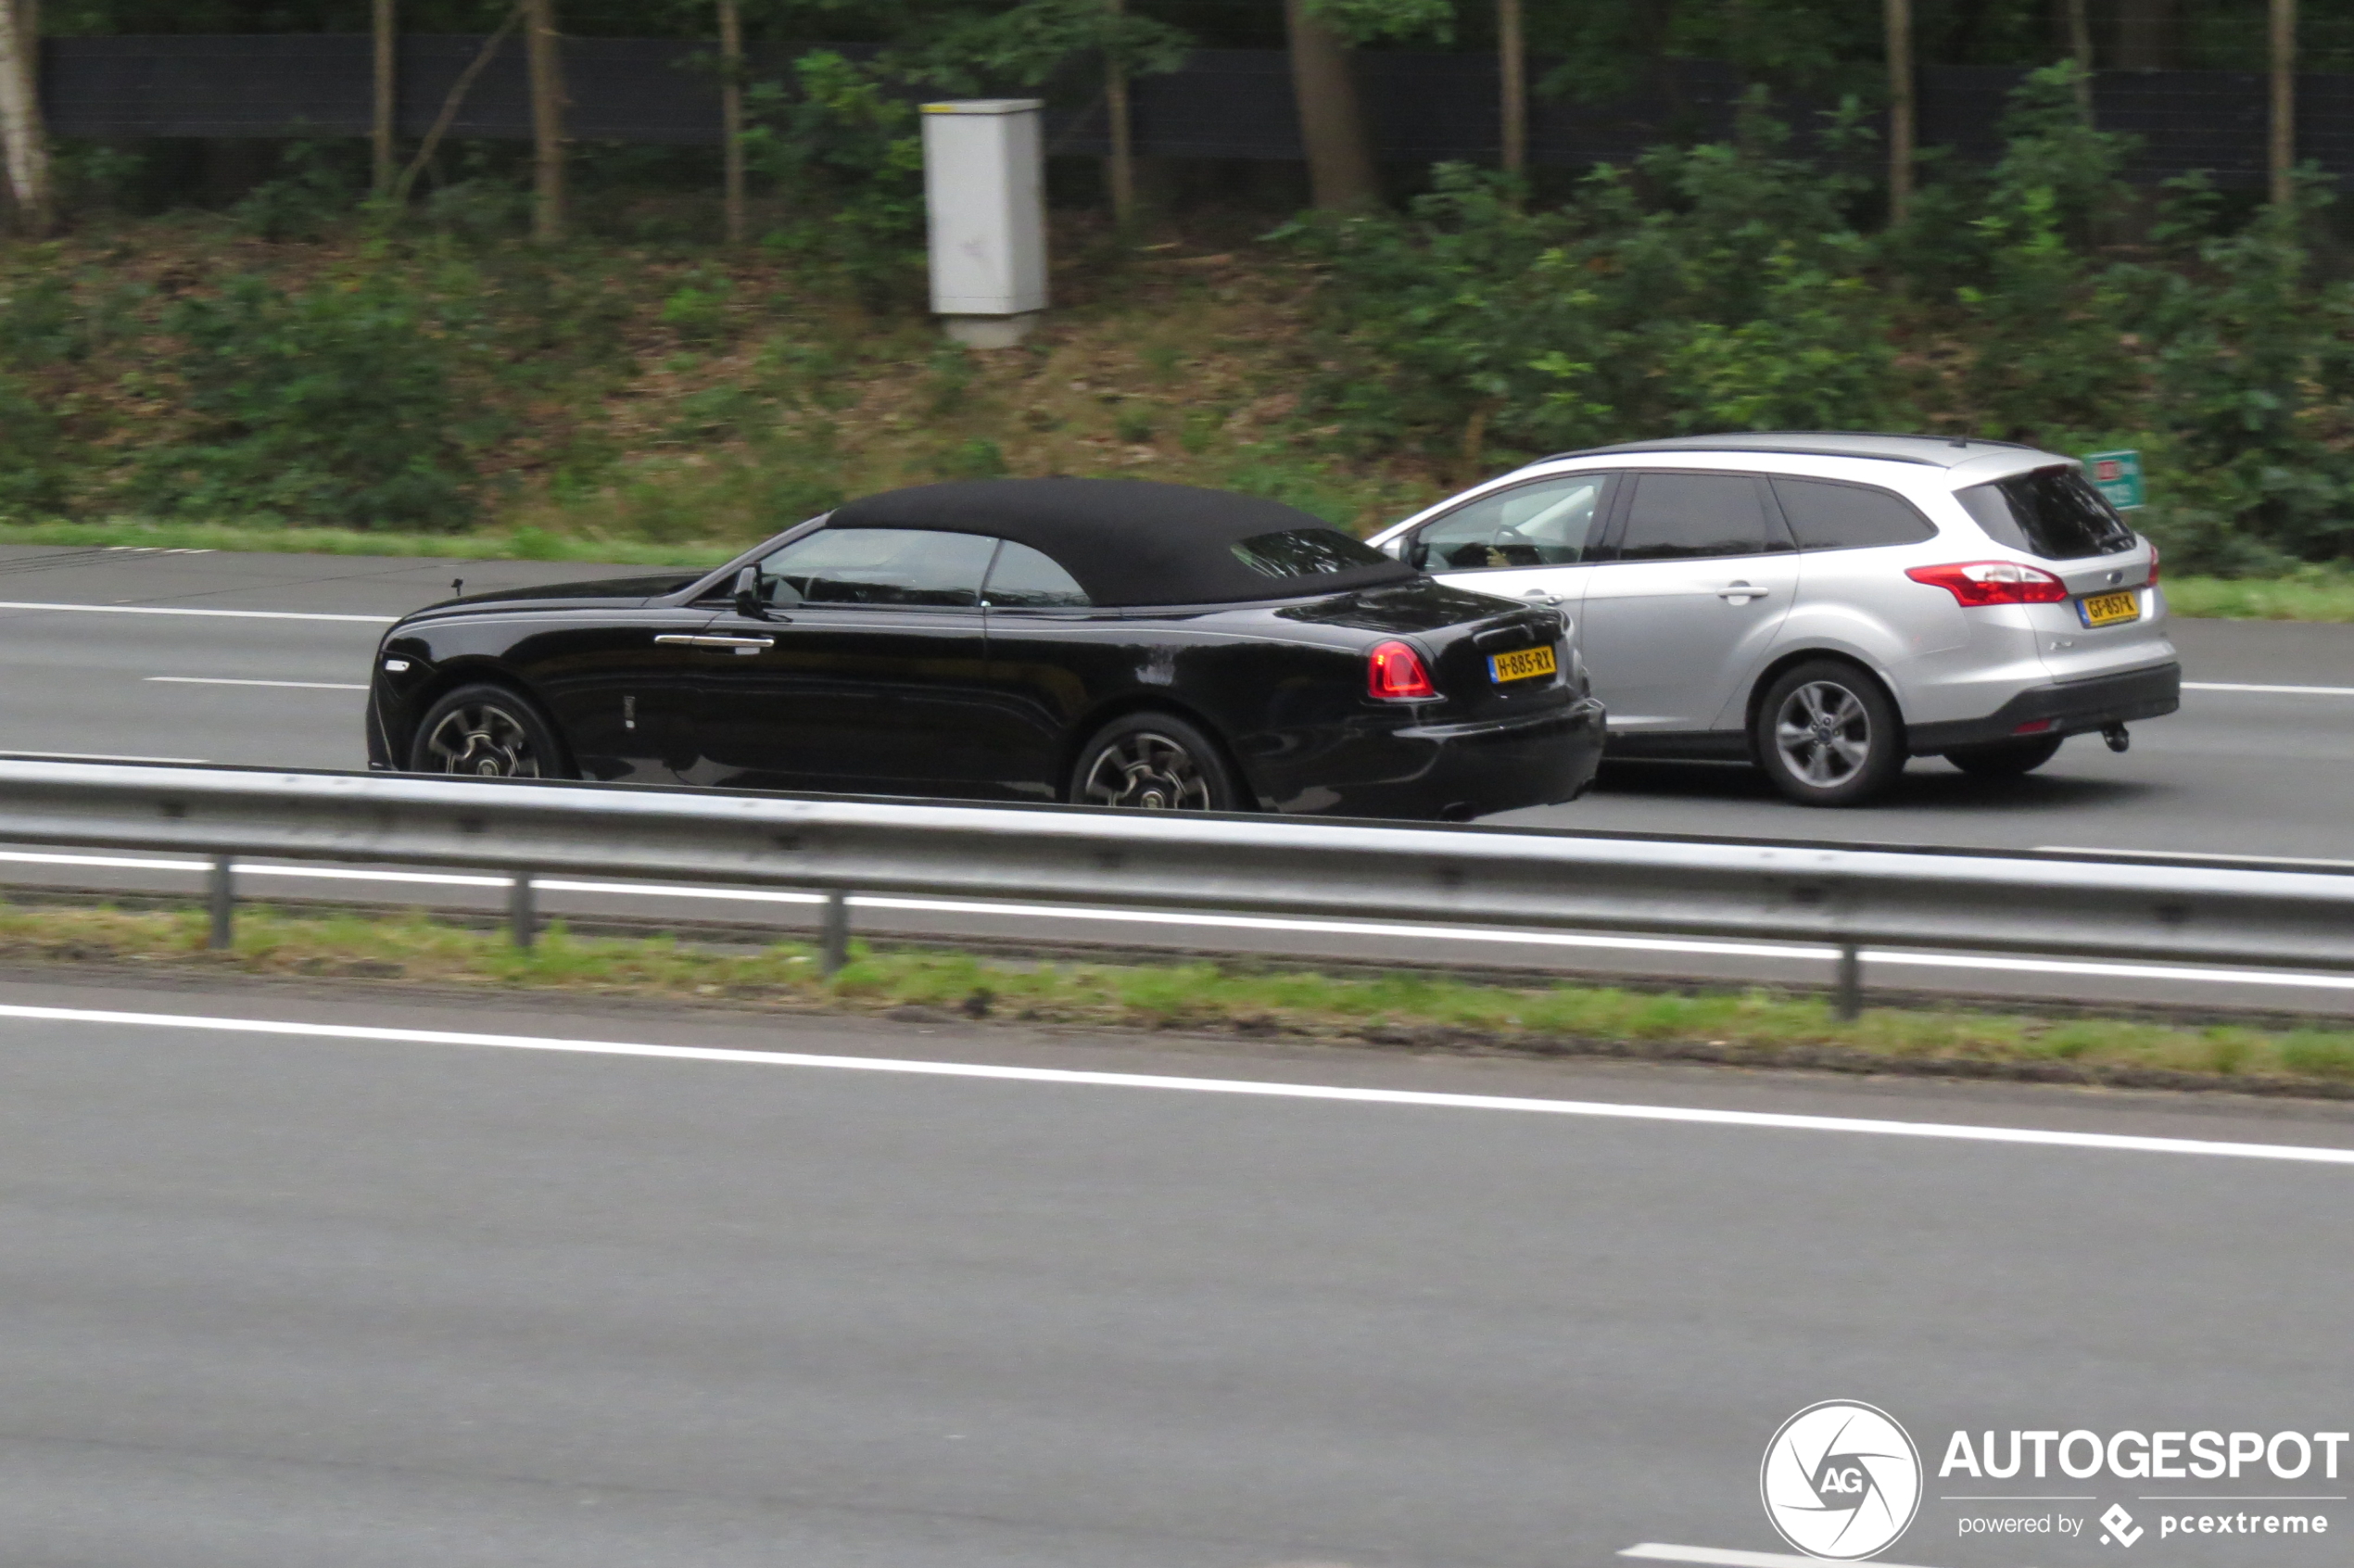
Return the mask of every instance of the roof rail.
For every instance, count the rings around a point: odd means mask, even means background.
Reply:
[[[1943,436],[1917,433],[1842,431],[1835,432],[1735,432],[1714,436],[1691,436],[1618,443],[1550,454],[1523,466],[1601,455],[1717,450],[1787,455],[1845,457],[1908,462],[1927,466],[1951,467],[1955,460],[1943,461],[1923,453],[1900,450],[1858,451],[1850,447],[1828,445],[1831,441],[1880,441],[1911,443],[1958,449],[1978,448],[2026,451],[2044,450],[2030,444],[1966,436]]]

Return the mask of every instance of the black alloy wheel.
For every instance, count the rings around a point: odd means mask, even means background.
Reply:
[[[2064,738],[2045,735],[1955,749],[1944,753],[1947,760],[1964,772],[1977,778],[1994,778],[2019,777],[2039,767],[2057,754]]]
[[[1756,707],[1752,738],[1757,760],[1786,798],[1803,804],[1835,808],[1864,803],[1882,793],[1903,769],[1906,755],[1902,719],[1879,683],[1856,666],[1841,660],[1820,659],[1795,665],[1772,683]]]
[[[1234,811],[1239,808],[1239,790],[1218,746],[1197,727],[1171,714],[1141,712],[1110,722],[1082,749],[1068,798],[1072,804],[1150,810]]]
[[[455,689],[434,704],[418,727],[410,762],[411,772],[474,777],[531,778],[569,777],[554,730],[533,702],[507,687],[481,682]]]

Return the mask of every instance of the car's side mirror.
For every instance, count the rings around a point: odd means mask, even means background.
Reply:
[[[748,565],[740,569],[735,579],[733,593],[735,612],[738,615],[752,619],[768,619],[769,615],[760,592],[759,573],[757,566]]]
[[[1406,553],[1406,563],[1418,571],[1427,569],[1431,547],[1424,540],[1418,537],[1408,543]]]

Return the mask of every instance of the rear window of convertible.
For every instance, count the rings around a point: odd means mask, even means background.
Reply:
[[[1390,558],[1365,543],[1332,528],[1303,528],[1255,535],[1229,546],[1235,558],[1255,572],[1272,578],[1300,578],[1333,574],[1366,566],[1391,566]]]
[[[2074,468],[2053,467],[1960,490],[1956,497],[1991,539],[2046,559],[2066,560],[2121,552],[2135,547],[2136,534],[2101,494]]]

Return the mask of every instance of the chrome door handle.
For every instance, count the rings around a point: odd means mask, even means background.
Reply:
[[[1558,606],[1561,601],[1560,597],[1541,588],[1531,588],[1522,592],[1521,597],[1530,601],[1550,606]]]
[[[652,640],[657,644],[713,649],[729,649],[743,653],[753,653],[774,646],[774,639],[766,637],[749,637],[701,634],[657,634]]]

